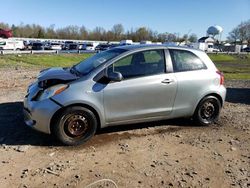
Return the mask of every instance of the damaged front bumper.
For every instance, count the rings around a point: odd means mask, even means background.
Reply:
[[[23,115],[24,113],[24,120],[26,125],[35,129],[41,132],[49,134],[51,133],[50,128],[50,126],[51,120],[56,111],[58,111],[61,107],[59,104],[50,99],[46,99],[41,101],[37,101],[33,99],[35,94],[36,94],[38,89],[36,83],[29,87],[28,93],[25,97],[24,102]]]

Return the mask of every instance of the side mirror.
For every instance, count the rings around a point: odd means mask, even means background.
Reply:
[[[123,78],[122,74],[119,72],[115,72],[111,71],[113,72],[108,72],[107,76],[109,80],[118,82],[122,80]]]

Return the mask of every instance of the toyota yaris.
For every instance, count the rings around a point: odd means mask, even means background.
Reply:
[[[97,129],[109,126],[152,121],[174,118],[186,117],[191,118],[197,123],[201,125],[208,125],[213,123],[218,119],[220,111],[225,99],[226,91],[225,87],[223,86],[224,78],[207,55],[203,52],[195,49],[176,47],[168,47],[160,45],[132,45],[117,47],[97,54],[77,64],[70,68],[52,68],[41,71],[36,81],[29,86],[27,94],[24,100],[24,111],[25,123],[29,126],[42,132],[55,135],[61,142],[67,145],[76,145],[84,143],[94,135]]]

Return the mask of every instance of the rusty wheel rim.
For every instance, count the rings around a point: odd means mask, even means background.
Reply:
[[[89,124],[87,120],[83,115],[79,114],[75,114],[73,115],[69,115],[66,119],[64,125],[64,129],[66,134],[71,137],[80,137],[86,134],[87,130],[88,130]]]

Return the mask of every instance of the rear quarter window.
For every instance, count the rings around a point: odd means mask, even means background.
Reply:
[[[171,49],[170,52],[171,57],[173,65],[174,72],[195,71],[194,70],[208,69],[207,68],[206,66],[200,58],[193,53],[189,51],[183,50],[175,50]]]

